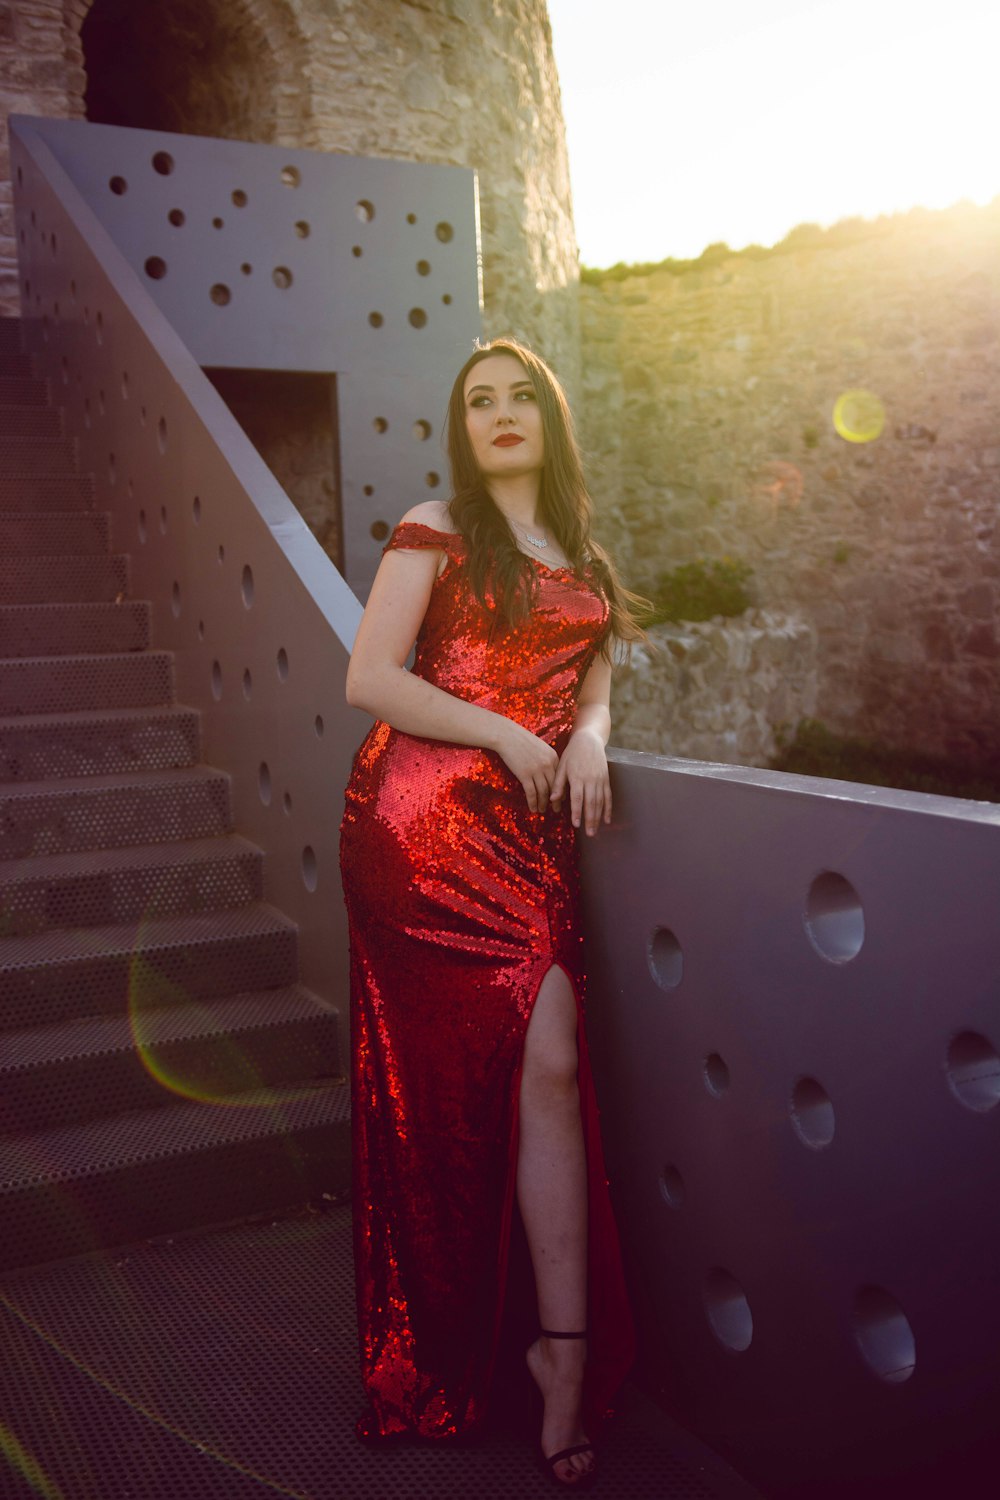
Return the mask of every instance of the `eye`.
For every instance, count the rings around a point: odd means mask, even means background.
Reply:
[[[534,391],[530,389],[525,389],[515,393],[515,401],[535,402],[536,398]]]
[[[470,408],[476,408],[488,406],[491,402],[491,398],[484,394],[479,394],[471,399],[469,403]]]

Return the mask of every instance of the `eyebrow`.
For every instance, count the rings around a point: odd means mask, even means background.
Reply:
[[[470,387],[466,395],[470,396],[476,392],[480,392],[494,393],[496,388],[490,385],[480,384]],[[531,384],[530,380],[522,380],[524,381],[513,382],[508,389],[515,390],[526,388],[531,388]]]

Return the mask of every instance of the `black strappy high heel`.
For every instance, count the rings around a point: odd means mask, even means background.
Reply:
[[[585,1490],[592,1487],[598,1476],[593,1445],[589,1440],[558,1451],[551,1455],[547,1455],[539,1448],[539,1457],[541,1468],[561,1490]],[[555,1465],[564,1460],[588,1452],[594,1455],[595,1467],[585,1473],[578,1473],[576,1478],[571,1480],[559,1478],[555,1473]],[[574,1332],[539,1329],[540,1336],[549,1339],[572,1339],[579,1340],[588,1338],[587,1331]]]

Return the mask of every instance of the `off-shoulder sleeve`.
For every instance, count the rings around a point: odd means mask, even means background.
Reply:
[[[422,523],[402,522],[395,527],[382,551],[413,549],[435,549],[447,552],[451,559],[456,560],[465,555],[465,543],[460,533],[439,531]]]

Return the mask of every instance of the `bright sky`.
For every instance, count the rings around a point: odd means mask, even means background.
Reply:
[[[944,207],[964,197],[984,204],[1000,191],[1000,0],[582,0],[547,0],[568,136],[576,225],[583,264],[592,266],[696,256],[711,242],[774,244],[799,222],[830,224],[849,215],[869,217],[915,206]]]

